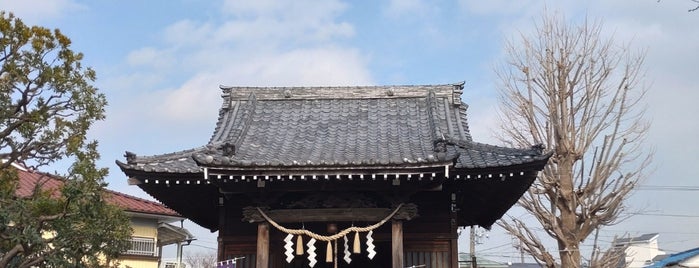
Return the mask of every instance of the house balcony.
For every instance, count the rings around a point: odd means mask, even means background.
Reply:
[[[131,246],[126,252],[127,255],[142,256],[154,257],[158,257],[158,253],[159,251],[157,247],[156,241],[154,238],[136,237],[132,237],[130,240]]]

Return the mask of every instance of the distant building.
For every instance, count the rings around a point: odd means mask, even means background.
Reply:
[[[615,240],[613,246],[615,250],[624,250],[624,262],[621,267],[638,268],[645,267],[653,262],[654,258],[659,255],[665,254],[665,252],[659,249],[657,240],[659,236],[658,232],[657,233],[646,234],[636,237],[619,239]]]
[[[180,245],[180,254],[182,243],[191,242],[194,238],[186,229],[170,224],[185,219],[174,211],[159,203],[139,198],[122,193],[105,189],[107,201],[111,204],[120,207],[130,217],[132,230],[131,247],[118,260],[120,267],[141,268],[158,268],[160,264],[162,247],[167,245],[176,244]],[[55,196],[60,193],[60,188],[64,185],[65,180],[49,174],[29,170],[17,165],[13,165],[18,171],[20,181],[15,193],[18,197],[27,197],[31,195],[37,185],[41,185],[42,190],[51,192]]]
[[[478,256],[476,256],[476,263],[478,268],[507,268],[510,266],[505,263],[501,263]],[[459,263],[458,268],[472,268],[472,258],[470,253],[459,253]]]
[[[542,268],[546,266],[544,266],[540,264],[534,263],[512,263],[510,264],[509,264],[508,268]]]

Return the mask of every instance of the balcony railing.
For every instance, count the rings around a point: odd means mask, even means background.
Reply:
[[[130,241],[131,242],[131,246],[129,250],[127,250],[126,254],[144,256],[154,256],[154,257],[158,256],[158,252],[156,246],[156,242],[154,238],[132,237]]]

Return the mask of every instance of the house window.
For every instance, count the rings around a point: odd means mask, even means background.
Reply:
[[[156,242],[154,238],[136,237],[132,237],[130,241],[131,242],[131,246],[129,250],[127,250],[126,254],[134,255],[147,256],[157,256],[156,246]]]

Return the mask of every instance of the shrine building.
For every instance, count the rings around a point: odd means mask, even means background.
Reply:
[[[127,151],[125,162],[116,161],[129,181],[181,215],[212,231],[218,231],[218,262],[236,262],[236,268],[336,267],[415,267],[458,268],[458,228],[477,225],[488,228],[504,215],[530,186],[551,155],[540,146],[520,149],[502,147],[473,142],[467,120],[467,105],[461,101],[462,84],[439,85],[328,87],[221,87],[223,101],[212,138],[201,147],[152,156],[141,156]]]

